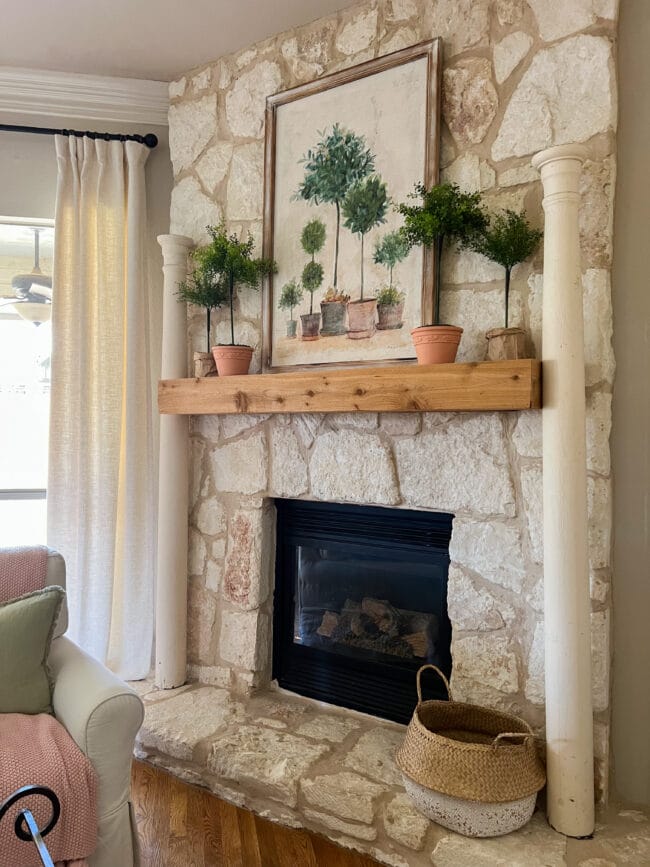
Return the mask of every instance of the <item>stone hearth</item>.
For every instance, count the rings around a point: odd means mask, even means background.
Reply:
[[[599,823],[593,841],[568,840],[551,829],[540,811],[524,829],[506,837],[489,840],[469,840],[429,822],[410,806],[393,761],[394,748],[404,734],[403,726],[269,689],[246,699],[214,686],[188,685],[175,690],[159,691],[149,682],[132,684],[142,694],[146,707],[145,722],[139,734],[136,755],[167,770],[190,783],[206,787],[221,798],[288,827],[303,827],[328,837],[340,845],[370,854],[383,864],[402,867],[473,867],[479,864],[515,867],[606,867],[610,865],[650,863],[650,827],[647,816],[637,811],[612,809]]]

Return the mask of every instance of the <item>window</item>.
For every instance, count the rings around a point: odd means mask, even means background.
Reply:
[[[22,221],[0,218],[0,545],[46,544],[46,501],[51,335],[51,280],[54,231],[49,221]]]

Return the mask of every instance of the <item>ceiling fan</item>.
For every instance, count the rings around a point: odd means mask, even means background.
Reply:
[[[49,320],[51,316],[52,290],[52,277],[44,274],[40,267],[40,233],[43,228],[33,227],[34,237],[34,265],[31,272],[16,275],[12,278],[11,285],[18,300],[12,303],[15,310],[22,318],[32,322],[37,325]]]

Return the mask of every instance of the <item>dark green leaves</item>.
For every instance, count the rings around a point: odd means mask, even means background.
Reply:
[[[526,260],[537,248],[544,233],[531,227],[526,218],[524,212],[518,213],[512,210],[505,210],[503,213],[491,216],[488,223],[479,234],[472,239],[471,246],[474,250],[481,253],[491,260],[510,270],[518,263]]]
[[[348,192],[342,206],[342,211],[344,218],[344,225],[355,234],[364,235],[372,228],[380,223],[384,223],[389,202],[386,185],[378,175],[372,175],[356,183]]]
[[[306,253],[312,256],[320,251],[325,243],[326,233],[326,227],[322,220],[315,218],[306,224],[303,229],[301,235],[301,243],[303,248]]]
[[[302,273],[302,283],[305,289],[313,294],[321,285],[323,281],[324,273],[323,266],[317,262],[311,261],[306,264]]]
[[[407,256],[409,251],[409,245],[403,232],[399,231],[395,231],[385,234],[382,239],[375,244],[373,260],[376,264],[380,264],[389,269],[393,268]]]
[[[278,303],[278,306],[282,309],[291,310],[300,303],[303,297],[303,292],[297,281],[294,279],[283,285]]]
[[[439,239],[456,240],[465,243],[485,227],[487,219],[481,207],[480,193],[463,193],[456,184],[442,184],[431,187],[428,191],[422,184],[416,184],[414,193],[409,198],[422,199],[419,205],[400,204],[397,211],[405,217],[403,231],[410,246],[433,246]]]
[[[302,161],[305,166],[305,175],[297,193],[298,197],[316,204],[341,202],[351,186],[374,171],[374,156],[367,147],[363,137],[345,129],[337,123],[329,134],[321,133],[321,139],[314,149],[309,149]]]

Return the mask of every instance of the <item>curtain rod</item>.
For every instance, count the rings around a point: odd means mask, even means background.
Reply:
[[[69,129],[62,129],[46,128],[7,124],[0,124],[0,131],[4,131],[50,135],[55,135],[74,136],[81,137],[86,136],[92,139],[101,139],[107,141],[134,141],[143,144],[152,149],[156,147],[158,143],[158,139],[156,135],[152,133],[145,134],[144,136],[137,134],[123,134],[103,133],[88,131],[83,132]]]

